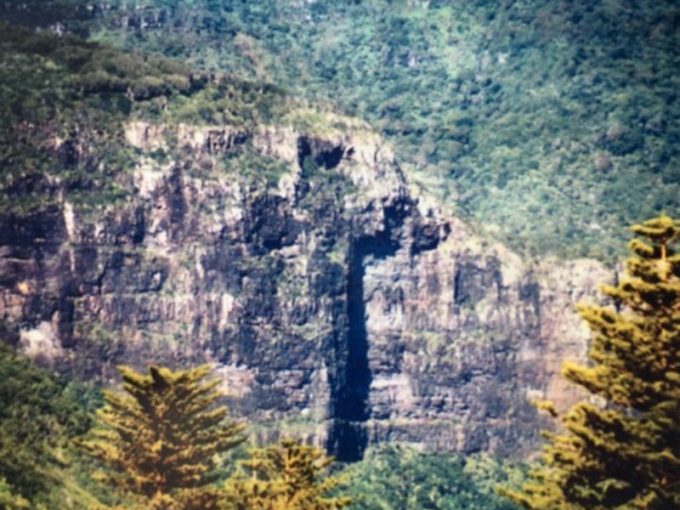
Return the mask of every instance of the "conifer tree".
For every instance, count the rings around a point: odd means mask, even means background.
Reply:
[[[316,447],[304,445],[294,440],[284,439],[280,444],[251,450],[251,458],[241,462],[243,472],[229,480],[225,486],[227,510],[336,510],[350,505],[349,498],[329,496],[329,492],[342,483],[337,477],[324,476],[332,461],[322,450]]]
[[[567,364],[564,368],[564,377],[588,390],[595,398],[572,407],[562,418],[564,433],[546,435],[550,441],[544,450],[541,463],[520,491],[505,493],[525,508],[539,510],[588,510],[623,509],[663,510],[680,509],[680,256],[678,250],[680,224],[663,215],[631,228],[637,236],[629,245],[634,255],[627,261],[625,274],[616,286],[602,286],[603,292],[613,300],[615,307],[579,306],[579,312],[591,330],[590,366]]]
[[[202,366],[194,369],[173,371],[167,368],[150,367],[148,375],[141,374],[128,367],[120,367],[125,393],[105,392],[106,405],[98,413],[100,425],[83,445],[87,452],[106,463],[115,473],[107,479],[125,493],[141,497],[147,508],[162,510],[214,509],[218,499],[214,489],[207,486],[213,481],[219,455],[243,442],[242,425],[226,420],[227,410],[222,406],[213,406],[220,395],[215,389],[219,381],[204,382],[210,367]]]

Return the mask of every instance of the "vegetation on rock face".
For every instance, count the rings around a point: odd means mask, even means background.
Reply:
[[[101,426],[93,432],[93,438],[82,443],[87,452],[112,467],[111,482],[125,492],[141,496],[152,508],[164,509],[214,508],[217,503],[217,494],[208,485],[213,481],[218,455],[235,447],[243,441],[243,425],[226,420],[226,407],[212,407],[219,394],[215,389],[219,381],[203,382],[210,369],[204,366],[195,369],[174,371],[164,368],[151,367],[147,376],[126,367],[118,368],[124,380],[125,395],[106,391],[105,398],[107,404],[98,414]]]
[[[0,24],[0,210],[4,221],[67,200],[79,206],[97,208],[125,198],[133,186],[130,170],[141,155],[124,141],[123,126],[129,120],[247,126],[281,120],[293,102],[280,86],[308,100],[321,101],[367,119],[393,141],[406,170],[473,222],[479,221],[516,248],[537,252],[610,257],[617,252],[620,227],[664,208],[675,209],[680,188],[680,110],[677,82],[680,9],[670,0],[627,3],[532,0],[421,3],[380,0],[368,2],[233,2],[222,0],[111,1],[104,5],[72,0],[5,2],[0,17],[7,21],[95,37],[96,42]],[[351,500],[332,492],[339,479],[328,475],[330,460],[318,449],[290,441],[256,450],[242,465],[244,472],[218,488],[218,455],[242,441],[241,426],[225,422],[225,409],[213,407],[216,383],[200,383],[208,369],[177,371],[153,367],[148,376],[122,369],[128,395],[108,394],[99,429],[83,445],[110,468],[104,475],[126,494],[118,497],[83,475],[91,465],[70,448],[72,440],[86,432],[92,422],[79,389],[37,368],[0,344],[0,508],[98,508],[100,500],[133,508],[260,508],[298,510],[309,508],[495,510],[515,508],[478,480],[472,461],[387,447],[346,470]],[[593,393],[593,401],[575,406],[563,419],[566,432],[552,435],[541,464],[521,490],[510,490],[511,499],[529,509],[622,509],[663,510],[680,506],[680,359],[680,253],[680,225],[664,216],[633,228],[644,240],[634,240],[626,278],[605,290],[616,308],[582,307],[580,311],[594,333],[590,367],[567,365],[566,377]],[[265,187],[276,184],[287,167],[244,144],[244,150],[223,156],[215,166]],[[301,197],[302,207],[313,208],[340,201],[351,184],[309,156],[300,163],[313,192]],[[494,468],[483,472],[485,478],[505,480],[507,472]],[[148,156],[168,161],[172,155],[161,150]],[[268,255],[249,263],[274,265]]]
[[[520,492],[509,492],[513,499],[529,509],[544,510],[642,509],[647,510],[663,510],[680,507],[680,252],[680,225],[667,216],[661,216],[631,228],[638,237],[629,244],[634,254],[627,262],[626,274],[616,286],[604,286],[603,291],[615,302],[615,307],[580,306],[580,311],[593,333],[590,350],[591,366],[567,364],[563,373],[568,379],[590,391],[598,400],[577,404],[561,419],[567,432],[549,436],[549,443],[543,454],[543,462]]]
[[[572,257],[584,255],[614,258],[622,242],[621,227],[677,206],[680,160],[680,105],[676,91],[680,32],[676,28],[680,10],[673,0],[635,2],[556,2],[549,0],[494,2],[407,2],[384,0],[365,2],[233,2],[225,0],[171,0],[159,2],[114,3],[95,20],[94,37],[127,48],[146,48],[183,60],[200,69],[222,70],[286,87],[297,95],[317,101],[329,101],[345,111],[369,121],[395,143],[401,162],[422,184],[456,207],[460,213],[520,249]]]
[[[674,29],[680,12],[672,0],[638,2],[635,7],[613,2],[554,2],[547,0],[498,2],[428,2],[421,5],[384,0],[344,3],[321,0],[313,2],[233,2],[226,0],[177,0],[96,4],[79,0],[27,1],[7,9],[0,18],[39,27],[53,26],[60,20],[67,29],[125,49],[157,51],[173,59],[163,59],[47,35],[30,38],[29,53],[7,44],[6,35],[17,32],[3,28],[1,105],[18,105],[30,120],[36,111],[53,112],[45,118],[64,120],[74,104],[87,105],[88,112],[75,108],[77,123],[60,122],[65,133],[87,133],[86,126],[112,126],[121,111],[199,123],[235,123],[265,120],[284,112],[286,102],[279,86],[318,104],[324,102],[368,120],[394,142],[400,158],[411,175],[469,219],[520,250],[574,256],[588,255],[613,259],[621,244],[621,226],[677,207],[680,109],[675,89],[680,32]],[[23,179],[13,183],[13,202],[24,208],[37,192],[33,171],[21,169]],[[77,176],[119,189],[114,177],[124,166],[106,166],[110,170],[96,178],[79,169],[66,170],[74,187]],[[37,152],[32,164],[49,161],[51,175],[62,166],[45,155],[44,144],[16,146],[22,158]],[[19,132],[32,141],[45,136],[25,125]],[[100,141],[121,157],[111,136]],[[224,72],[252,81],[213,78]],[[16,130],[16,117],[10,115],[6,120]],[[203,72],[188,72],[184,64]]]
[[[94,4],[80,0],[22,0],[21,2],[11,1],[6,1],[0,6],[0,19],[16,24],[25,25],[38,29],[51,29],[57,32],[68,31],[85,37],[89,31],[89,25],[98,10]]]
[[[171,93],[175,89],[169,83],[182,72],[180,65],[168,62],[164,69],[158,59],[149,61],[138,55],[127,54],[69,37],[58,37],[53,34],[35,34],[4,24],[0,28],[0,59],[3,69],[0,79],[0,104],[4,105],[0,123],[0,164],[3,168],[0,184],[2,208],[18,213],[56,202],[62,195],[76,203],[96,199],[111,200],[119,189],[130,163],[130,155],[123,146],[121,120],[130,113],[136,95],[150,96],[149,83],[153,81],[158,92]]]
[[[327,476],[326,472],[333,461],[320,448],[306,445],[291,439],[283,439],[280,444],[252,450],[250,458],[241,462],[242,473],[231,478],[227,483],[225,492],[228,509],[241,510],[259,509],[264,510],[334,510],[344,508],[350,504],[350,500],[344,496],[333,497],[328,494],[343,482],[336,477]]]
[[[96,208],[125,198],[131,189],[130,170],[134,165],[135,151],[125,143],[123,124],[134,117],[171,123],[188,122],[203,124],[212,123],[253,126],[259,122],[265,122],[286,112],[290,101],[276,87],[233,79],[220,75],[192,72],[176,61],[137,52],[124,52],[103,45],[53,33],[35,33],[0,22],[0,103],[3,114],[0,118],[0,211],[23,215],[35,208],[42,208],[66,200],[83,207]]]

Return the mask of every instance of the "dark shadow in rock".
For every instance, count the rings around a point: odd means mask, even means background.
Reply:
[[[369,403],[369,392],[372,379],[368,354],[369,349],[365,307],[364,284],[366,269],[373,261],[382,260],[394,255],[399,247],[398,237],[395,227],[399,228],[403,220],[403,211],[396,208],[387,208],[385,212],[385,229],[372,236],[359,237],[353,244],[350,261],[347,290],[347,303],[348,329],[346,361],[344,376],[334,388],[334,421],[329,437],[329,448],[337,459],[342,462],[353,462],[361,459],[368,444],[368,436],[365,425],[371,414]]]

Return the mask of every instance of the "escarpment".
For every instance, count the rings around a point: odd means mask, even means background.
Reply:
[[[573,311],[573,303],[592,294],[595,283],[607,278],[607,270],[593,261],[528,260],[478,235],[442,208],[411,188],[387,145],[361,122],[327,115],[322,127],[261,126],[249,127],[128,122],[123,136],[134,161],[121,182],[125,197],[89,210],[64,198],[26,213],[3,212],[0,222],[0,308],[5,338],[33,358],[78,377],[113,381],[115,364],[141,366],[154,362],[176,367],[205,362],[214,364],[234,412],[257,423],[260,435],[273,434],[274,427],[309,436],[347,461],[359,459],[370,443],[396,440],[439,450],[482,451],[520,455],[534,446],[541,423],[528,400],[543,396],[565,406],[575,395],[559,381],[561,360],[583,358],[588,334]],[[55,151],[69,152],[64,141],[54,140]],[[59,197],[59,181],[38,184],[55,188]]]

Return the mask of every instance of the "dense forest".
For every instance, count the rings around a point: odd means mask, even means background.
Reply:
[[[266,3],[197,1],[141,3],[130,20],[114,4],[102,18],[92,38],[126,48],[142,48],[178,58],[200,68],[218,70],[283,86],[299,97],[322,101],[369,121],[395,143],[402,161],[422,186],[442,195],[460,214],[503,239],[516,249],[573,257],[582,256],[614,257],[621,255],[622,227],[676,206],[680,177],[678,173],[677,86],[678,6],[673,2],[587,2],[522,1],[430,2],[382,1],[340,3],[315,0],[309,8],[285,2],[273,8]]]
[[[462,3],[389,1],[293,3],[194,1],[86,2],[57,0],[25,2],[9,9],[6,19],[43,26],[61,22],[74,31],[87,31],[91,39],[130,50],[158,52],[196,69],[218,72],[284,88],[297,97],[328,104],[369,121],[395,143],[401,159],[417,182],[455,207],[457,212],[517,249],[568,256],[620,257],[622,242],[621,227],[675,206],[678,189],[677,119],[678,7],[672,2],[629,2],[479,1]]]
[[[477,0],[468,2],[399,0],[276,2],[214,0],[0,0],[0,509],[291,510],[519,510],[669,510],[680,506],[680,227],[677,216],[680,187],[680,53],[680,8],[672,1]],[[386,433],[371,427],[381,411],[370,394],[388,362],[373,353],[369,299],[378,264],[403,250],[414,260],[452,239],[450,223],[441,228],[402,190],[434,202],[476,236],[465,249],[496,272],[456,259],[451,294],[461,328],[472,331],[472,355],[418,318],[403,338],[419,337],[414,350],[395,344],[400,367],[419,355],[437,371],[460,365],[462,383],[474,387],[479,367],[465,368],[465,355],[481,357],[493,379],[515,381],[498,359],[517,361],[524,350],[501,343],[497,332],[475,318],[513,299],[502,280],[520,270],[484,255],[500,242],[527,264],[528,280],[518,283],[518,332],[503,323],[511,341],[533,335],[540,345],[548,283],[530,279],[542,262],[561,267],[586,257],[620,268],[633,227],[628,260],[597,297],[573,284],[566,309],[575,307],[589,346],[557,376],[568,388],[567,407],[523,397],[527,382],[511,383],[526,406],[491,402],[482,417],[492,425],[529,418],[546,430],[543,450],[529,442],[505,460],[483,430],[460,430],[462,448],[424,447],[396,425]],[[303,401],[299,418],[278,410],[275,393],[247,389],[253,402],[261,401],[267,423],[246,418],[255,411],[233,397],[252,378],[276,391],[279,381],[265,373],[273,365],[295,390],[323,385],[298,374],[291,353],[308,363],[315,348],[327,356],[313,374],[329,380],[327,412]],[[190,305],[164,304],[186,288],[221,299],[204,313],[212,317],[157,332],[152,325]],[[466,414],[470,405],[432,400],[426,404],[428,427],[450,420],[448,404]],[[200,226],[185,219],[192,207],[211,222],[216,242],[204,243]],[[357,211],[370,211],[382,200],[381,228],[361,224]],[[353,153],[369,152],[380,178],[373,183]],[[402,389],[384,397],[412,411]],[[378,156],[394,150],[394,178]],[[360,146],[379,134],[390,149]],[[397,198],[394,203],[371,195],[384,187]],[[246,226],[235,234],[225,227],[235,216]],[[245,318],[228,325],[231,308],[243,309]],[[245,360],[262,363],[262,374],[244,370]],[[497,289],[498,301],[488,304],[481,289]],[[271,298],[292,317],[287,323],[278,316]],[[105,300],[114,294],[127,301],[118,308]],[[425,284],[432,293],[444,285],[430,277]],[[308,321],[314,312],[332,318],[326,323]],[[168,222],[156,221],[153,210],[167,211]],[[236,367],[236,377],[219,371],[225,365]],[[166,281],[175,270],[182,285]],[[167,197],[152,187],[162,181]],[[176,260],[166,246],[180,247]],[[487,344],[494,355],[478,355]]]

